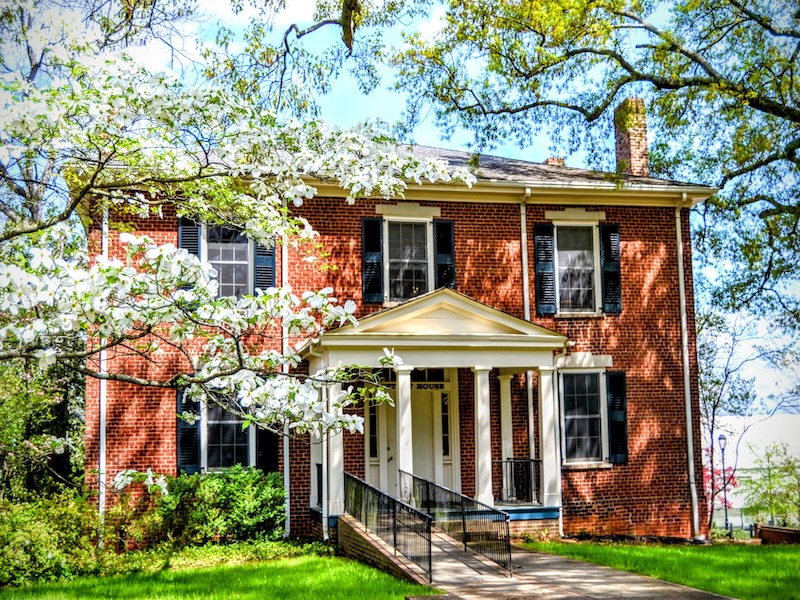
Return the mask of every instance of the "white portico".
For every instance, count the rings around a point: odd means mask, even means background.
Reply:
[[[528,401],[530,455],[533,459],[536,445],[532,435],[534,418],[538,415],[540,460],[542,465],[542,504],[560,506],[559,402],[556,389],[554,351],[565,348],[567,337],[490,307],[446,287],[363,318],[357,326],[346,326],[326,333],[306,354],[312,372],[327,365],[356,364],[378,368],[384,348],[392,348],[404,363],[396,369],[393,384],[394,407],[385,405],[365,410],[364,462],[367,481],[391,494],[397,494],[398,470],[416,474],[457,490],[461,486],[462,467],[464,447],[473,446],[462,442],[458,406],[470,400],[474,425],[474,468],[475,498],[493,506],[492,460],[514,458],[512,445],[511,380],[514,374],[538,371],[538,406],[534,409],[535,398]],[[340,514],[343,506],[343,447],[341,433],[312,448],[312,465],[324,463],[326,490],[318,490],[319,483],[312,480],[312,497],[326,502],[329,514]],[[500,429],[502,456],[493,456],[491,438],[490,372],[497,371],[500,388]],[[473,399],[459,397],[458,371],[471,370]]]

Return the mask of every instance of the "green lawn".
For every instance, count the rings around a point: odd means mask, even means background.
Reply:
[[[301,556],[293,558],[216,567],[177,570],[167,569],[156,572],[104,578],[84,578],[62,583],[11,589],[0,591],[0,598],[66,600],[93,598],[173,600],[201,599],[206,600],[233,600],[298,598],[328,600],[383,599],[401,599],[408,595],[419,595],[437,593],[429,588],[408,584],[382,572],[344,558],[325,556]]]
[[[538,551],[548,552],[633,572],[744,600],[767,599],[775,600],[800,598],[800,546],[735,544],[723,543],[705,546],[646,544],[642,543],[554,542],[527,542],[525,546]]]

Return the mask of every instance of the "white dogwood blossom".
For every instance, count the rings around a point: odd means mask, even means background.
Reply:
[[[281,234],[298,246],[316,237],[307,221],[291,217],[291,209],[316,196],[318,182],[341,185],[349,203],[363,197],[399,197],[410,183],[462,181],[470,185],[474,178],[463,169],[451,174],[444,162],[416,156],[390,143],[380,124],[365,124],[353,130],[341,130],[318,121],[284,121],[253,103],[212,87],[194,88],[164,74],[151,73],[123,57],[81,62],[68,52],[60,69],[65,78],[52,78],[41,88],[16,75],[0,75],[0,178],[4,218],[0,232],[0,359],[31,358],[42,370],[60,361],[90,376],[147,386],[184,389],[184,401],[218,402],[255,425],[286,424],[293,430],[320,432],[331,428],[361,431],[361,418],[346,413],[356,394],[347,392],[323,403],[319,389],[331,382],[348,381],[346,366],[304,377],[285,373],[301,361],[294,349],[282,354],[276,341],[288,334],[291,347],[324,334],[325,329],[355,322],[355,302],[338,302],[331,289],[297,293],[289,287],[262,289],[241,297],[219,297],[215,270],[185,250],[128,232],[129,222],[158,224],[167,206],[199,222],[235,228],[251,239],[268,246]],[[101,215],[108,215],[109,232],[104,242],[117,250],[90,256],[72,218],[79,214],[88,232],[99,233]],[[148,361],[172,360],[172,372],[127,369],[131,358]],[[187,419],[196,412],[186,406]]]

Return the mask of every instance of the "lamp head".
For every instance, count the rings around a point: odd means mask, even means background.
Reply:
[[[718,441],[720,449],[724,451],[727,443],[727,438],[724,433],[721,433],[718,438]]]

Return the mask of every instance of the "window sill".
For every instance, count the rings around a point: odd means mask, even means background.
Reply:
[[[561,318],[565,319],[576,318],[601,318],[605,316],[605,313],[601,312],[559,312],[554,315],[554,318]]]
[[[608,470],[614,467],[610,462],[602,461],[604,462],[588,462],[562,463],[562,471],[568,471],[593,470]]]

